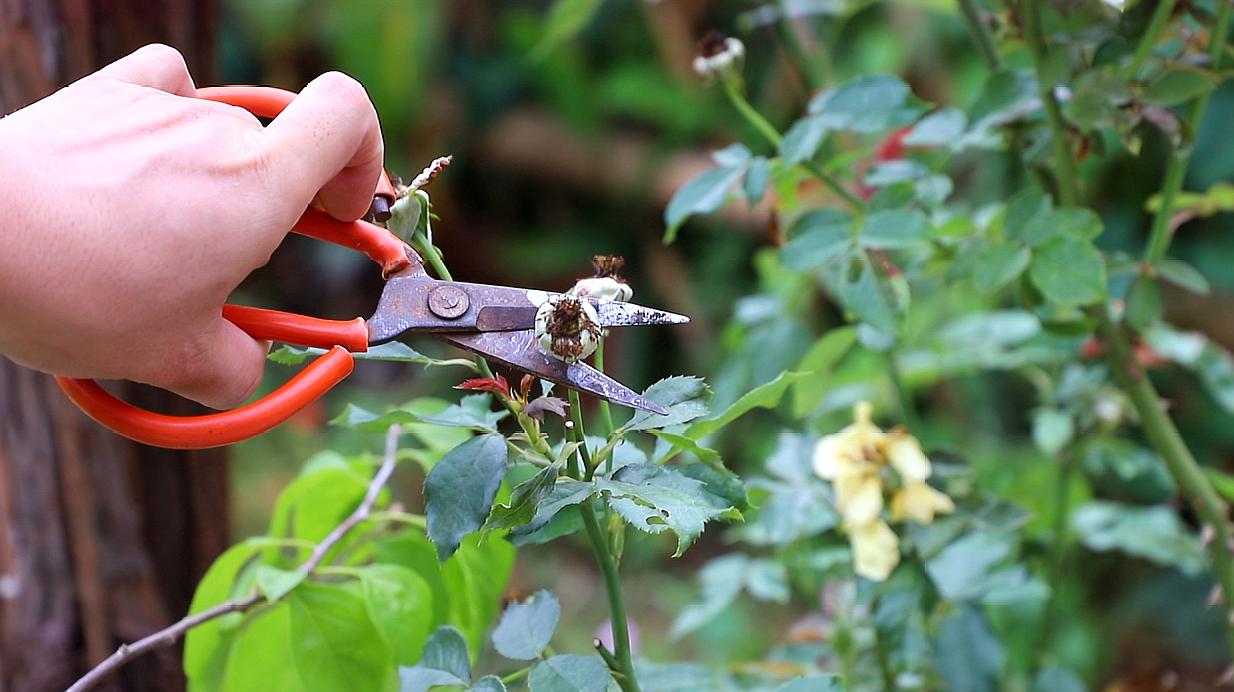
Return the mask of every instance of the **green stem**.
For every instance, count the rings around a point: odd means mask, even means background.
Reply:
[[[1059,457],[1056,472],[1054,506],[1054,519],[1051,532],[1051,542],[1046,575],[1050,592],[1044,607],[1038,637],[1037,652],[1043,652],[1051,639],[1060,586],[1062,581],[1064,561],[1067,545],[1067,529],[1069,525],[1070,507],[1070,488],[1074,467],[1069,455],[1065,452]]]
[[[1047,48],[1041,24],[1039,0],[1022,0],[1022,15],[1021,20],[1024,26],[1028,45],[1037,77],[1039,92],[1051,131],[1056,161],[1058,197],[1063,206],[1075,206],[1078,194],[1078,176],[1075,161],[1067,145],[1066,130],[1059,105],[1054,97],[1053,90],[1043,79],[1047,57]]]
[[[590,481],[594,475],[594,469],[590,452],[587,446],[583,422],[580,396],[576,390],[570,389],[568,394],[571,418],[573,425],[573,434],[578,442],[580,442],[579,455],[583,462],[585,474],[584,480]]]
[[[1163,459],[1171,475],[1202,522],[1212,529],[1213,538],[1207,546],[1214,576],[1224,595],[1222,600],[1227,630],[1234,628],[1234,561],[1230,553],[1234,538],[1228,518],[1228,508],[1211,484],[1209,479],[1191,453],[1170,417],[1166,414],[1163,403],[1147,375],[1136,365],[1129,343],[1122,331],[1104,315],[1099,328],[1107,346],[1109,363],[1115,377],[1129,397],[1139,416],[1141,425],[1152,446]],[[1234,646],[1234,631],[1230,631],[1227,645]]]
[[[513,672],[501,678],[501,682],[508,685],[509,684],[515,682],[529,674],[533,666],[529,666]]]
[[[1149,25],[1145,30],[1133,56],[1124,73],[1125,78],[1132,82],[1155,47],[1173,12],[1177,0],[1159,0],[1150,21]]]
[[[368,519],[377,522],[387,521],[385,522],[399,523],[419,528],[423,530],[427,529],[426,517],[418,515],[401,512],[387,511],[381,512],[373,512]]]
[[[989,30],[981,19],[979,9],[976,4],[975,0],[959,0],[959,5],[963,17],[983,59],[991,71],[998,71],[1001,67],[1001,59]]]
[[[904,381],[893,350],[887,351],[888,372],[896,393],[898,403],[904,425],[909,429],[920,434],[920,420],[909,392]]]
[[[734,107],[746,120],[772,147],[778,150],[783,138],[773,125],[762,116],[748,101],[742,93],[736,79],[732,78],[720,78],[726,95]],[[801,165],[856,210],[864,207],[863,202],[847,190],[836,180],[811,161],[805,161]]]
[[[600,399],[598,404],[601,416],[601,420],[604,426],[601,434],[606,438],[612,435],[615,428],[612,415],[611,406],[607,400]],[[605,362],[604,339],[600,339],[594,357],[594,365],[595,369],[601,372],[605,372]]]
[[[1167,166],[1161,193],[1161,204],[1153,218],[1149,240],[1145,253],[1145,262],[1156,263],[1165,257],[1172,238],[1171,224],[1175,202],[1183,184],[1187,167],[1194,147],[1187,146],[1173,151]],[[1211,31],[1208,48],[1213,71],[1220,71],[1230,16],[1230,3],[1220,2],[1215,23]],[[1200,96],[1193,102],[1187,117],[1185,130],[1193,136],[1197,135],[1211,97],[1211,91]],[[1160,8],[1172,0],[1162,0]],[[1147,34],[1141,48],[1147,41]]]
[[[592,499],[577,505],[590,543],[603,577],[610,610],[610,618],[615,648],[614,655],[619,666],[614,672],[619,685],[624,692],[640,692],[633,667],[628,626],[617,566],[607,539],[597,520]],[[585,442],[585,431],[583,427],[578,393],[572,389],[569,393],[573,428],[569,431],[573,441],[580,443],[578,457],[582,459],[585,466],[591,467],[590,455]],[[574,473],[576,478],[581,477],[575,465]]]

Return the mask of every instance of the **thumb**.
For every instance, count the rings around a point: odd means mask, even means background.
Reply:
[[[296,215],[316,197],[329,214],[340,220],[349,221],[359,218],[368,210],[382,167],[384,151],[377,114],[363,87],[355,80],[339,72],[328,72],[313,80],[300,93],[264,131],[265,154],[272,173],[298,206]]]
[[[255,340],[235,325],[219,316],[205,331],[195,332],[188,343],[172,349],[173,356],[165,360],[166,367],[159,380],[148,382],[210,407],[221,409],[232,408],[243,403],[253,395],[261,383],[269,342]]]

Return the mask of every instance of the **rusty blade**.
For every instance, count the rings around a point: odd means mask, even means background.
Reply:
[[[407,331],[425,332],[514,331],[533,328],[537,310],[544,302],[560,295],[539,290],[433,280],[421,274],[395,276],[388,281],[375,312],[367,322],[371,343],[375,345],[395,338]],[[593,300],[602,327],[678,324],[690,322],[686,316],[625,302],[598,302]]]
[[[592,394],[617,404],[649,411],[662,415],[669,413],[665,408],[651,401],[583,362],[568,363],[542,353],[531,329],[517,331],[467,333],[440,333],[439,338],[518,370],[524,371],[551,382]]]

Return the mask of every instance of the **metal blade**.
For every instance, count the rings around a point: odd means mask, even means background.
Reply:
[[[543,353],[539,348],[532,329],[518,331],[438,334],[441,339],[509,366],[563,386],[586,392],[618,404],[665,415],[669,412],[663,407],[651,401],[583,362],[568,363]]]

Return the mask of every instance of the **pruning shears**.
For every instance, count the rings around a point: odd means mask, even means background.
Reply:
[[[362,220],[342,223],[316,208],[308,208],[291,231],[362,252],[379,265],[387,282],[372,317],[340,321],[230,304],[224,306],[222,315],[254,338],[328,350],[286,383],[268,395],[236,409],[197,416],[170,416],[145,410],[117,399],[93,380],[57,377],[57,382],[71,400],[93,419],[121,435],[146,444],[170,448],[197,449],[228,445],[260,434],[276,426],[324,394],[354,370],[354,352],[425,331],[452,344],[531,375],[623,405],[663,414],[667,410],[583,362],[569,363],[540,351],[534,329],[538,305],[558,294],[518,288],[440,280],[429,276],[418,253],[384,227]],[[198,89],[199,97],[241,107],[260,117],[274,118],[292,101],[295,93],[268,87],[245,86]],[[688,323],[685,316],[618,301],[593,302],[601,327]],[[396,196],[395,188],[384,171],[375,190],[371,216],[385,221]]]

